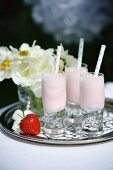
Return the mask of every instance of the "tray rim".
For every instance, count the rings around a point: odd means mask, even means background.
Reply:
[[[86,139],[78,140],[80,139],[67,140],[51,139],[41,138],[43,139],[39,138],[33,138],[26,136],[20,135],[22,134],[17,134],[10,130],[11,129],[5,128],[7,127],[3,125],[2,120],[5,114],[11,110],[12,109],[14,109],[18,107],[19,106],[19,102],[18,102],[11,104],[7,106],[1,111],[0,120],[0,126],[6,133],[7,134],[11,136],[12,137],[16,137],[16,139],[27,140],[25,141],[33,142],[38,144],[55,145],[59,145],[63,146],[63,145],[67,146],[72,145],[72,146],[83,145],[94,144],[102,142],[108,141],[113,139],[113,131],[108,133],[109,134],[102,135],[104,136],[94,138]],[[106,106],[107,104],[107,107],[111,106],[112,104],[113,106],[113,99],[106,98],[105,103]],[[111,102],[111,105],[110,104]]]

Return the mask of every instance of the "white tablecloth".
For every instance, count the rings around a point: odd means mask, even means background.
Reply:
[[[23,140],[18,140],[14,139],[10,136],[7,136],[1,129],[0,136],[0,170],[113,170],[113,140],[107,142],[89,145],[77,146],[63,146],[43,145],[30,143]],[[109,97],[111,96],[106,96]]]

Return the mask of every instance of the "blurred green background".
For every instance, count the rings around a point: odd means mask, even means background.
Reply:
[[[22,0],[0,0],[0,46],[5,46],[9,47],[9,45],[11,45],[17,48],[24,42],[28,43],[31,45],[34,40],[37,40],[37,44],[46,49],[51,47],[56,48],[58,44],[53,38],[53,37],[43,32],[41,26],[36,25],[33,21],[32,18],[31,13],[31,9],[30,7],[25,5]],[[90,42],[85,42],[84,55],[83,62],[88,64],[89,71],[94,71],[97,60],[97,59],[101,44],[106,44],[107,47],[101,69],[101,72],[103,72],[105,76],[105,82],[109,81],[113,81],[113,24],[109,24],[111,25],[107,25],[105,29],[101,32],[101,37],[96,37]],[[15,84],[10,80],[5,80],[2,82],[0,82],[0,108],[16,101],[18,101],[17,88]],[[64,47],[70,51],[68,52],[76,57],[77,56],[78,48],[78,44],[75,44],[75,43],[67,45],[63,43]]]

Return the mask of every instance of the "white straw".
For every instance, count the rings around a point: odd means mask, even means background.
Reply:
[[[78,57],[78,62],[77,67],[80,68],[82,63],[83,52],[84,44],[84,38],[80,38],[79,44]]]
[[[55,74],[57,74],[59,70],[60,59],[61,51],[61,46],[58,46],[57,49],[57,54],[56,63]]]
[[[100,69],[102,61],[104,54],[106,46],[105,45],[101,45],[101,47],[98,59],[95,70],[94,75],[94,76],[98,76]]]

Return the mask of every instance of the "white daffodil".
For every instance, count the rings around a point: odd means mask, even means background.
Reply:
[[[42,74],[51,73],[55,72],[54,71],[55,65],[55,59],[53,55],[54,50],[53,49],[49,49],[45,50],[40,48],[39,46],[35,45],[30,48],[29,58],[28,56],[27,60],[19,60],[14,63],[13,62],[12,69],[12,78],[15,84],[20,85],[24,87],[29,86],[31,88],[35,95],[39,97],[41,94],[41,78]]]
[[[15,48],[14,49],[11,45],[10,48],[12,52],[12,56],[15,56],[16,59],[25,59],[29,57],[30,53],[31,46],[30,48],[29,44],[25,43],[24,43],[20,46],[19,50]]]
[[[32,111],[28,110],[25,110],[24,112],[21,110],[17,109],[17,111],[16,109],[12,117],[12,118],[14,121],[12,127],[12,131],[13,129],[16,133],[20,133],[21,132],[20,127],[20,123],[22,120],[23,119],[27,116],[27,115],[32,113],[33,115]]]
[[[63,46],[61,43],[61,54],[60,59],[59,72],[65,71],[66,66],[67,67],[76,66],[77,64],[77,59],[75,58],[73,57],[75,56],[69,55],[67,50],[65,51]]]
[[[30,86],[32,83],[32,79],[33,75],[30,75],[29,68],[29,58],[33,58],[33,57],[35,58],[37,53],[40,48],[40,46],[34,44],[37,42],[35,40],[30,48],[29,44],[25,43],[24,43],[20,46],[19,50],[10,46],[11,51],[11,55],[14,56],[15,56],[16,60],[13,64],[12,67],[12,75],[11,77],[14,82],[16,85],[20,85],[20,83],[23,87],[28,86]]]
[[[0,81],[4,80],[5,79],[11,78],[11,75],[12,71],[11,66],[14,60],[14,58],[15,57],[11,56],[11,54],[10,50],[6,47],[0,47]]]
[[[25,43],[24,43],[20,46],[19,50],[11,46],[10,47],[10,48],[12,52],[12,56],[15,56],[15,58],[21,60],[21,59],[24,60],[30,57],[32,52],[33,53],[34,53],[35,56],[35,52],[39,49],[40,49],[40,46],[34,44],[37,42],[35,40],[30,48],[29,44]]]

